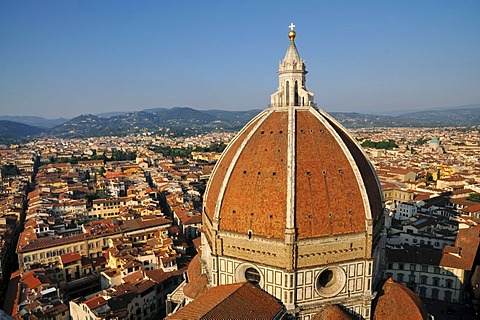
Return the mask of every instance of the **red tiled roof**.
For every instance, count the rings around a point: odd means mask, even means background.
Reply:
[[[166,272],[161,269],[151,270],[149,270],[145,271],[146,277],[156,282],[157,283],[161,283],[166,280],[170,278],[170,277],[182,275],[186,270],[185,266],[184,268],[182,268],[182,269],[169,272]]]
[[[455,246],[445,246],[440,263],[441,266],[473,271],[475,259],[480,243],[480,225],[475,225],[477,226],[459,230],[457,236],[455,243]]]
[[[202,223],[202,219],[201,215],[194,215],[190,217],[183,222],[184,225],[195,224],[200,224]]]
[[[139,270],[129,274],[127,276],[123,277],[123,281],[128,283],[135,284],[140,281],[144,279],[144,277],[142,271]]]
[[[45,315],[49,315],[51,317],[59,314],[69,310],[68,306],[63,303],[46,309],[42,311]],[[49,318],[48,316],[47,318]]]
[[[191,299],[196,299],[198,296],[207,291],[208,287],[208,279],[206,275],[202,274],[192,280],[189,279],[189,281],[185,286],[183,289],[185,296]]]
[[[66,253],[61,255],[60,257],[63,265],[65,265],[72,262],[81,260],[82,257],[81,257],[80,253],[76,252],[72,252],[70,253]]]
[[[187,273],[189,281],[193,281],[201,276],[202,272],[200,256],[198,253],[190,262],[188,266]]]
[[[295,225],[300,239],[364,232],[366,228],[367,211],[371,212],[373,220],[377,220],[382,214],[382,197],[376,175],[365,155],[345,129],[323,112],[298,109],[296,113],[294,138],[295,152],[295,177]],[[220,230],[245,234],[250,230],[257,236],[281,239],[285,237],[287,206],[288,174],[287,161],[289,155],[288,124],[289,118],[287,109],[271,112],[267,109],[245,127],[237,137],[233,140],[220,159],[209,182],[205,199],[205,215],[211,222],[217,209],[220,213]],[[369,206],[362,200],[368,198]]]
[[[199,237],[192,240],[192,241],[196,250],[197,250],[197,254],[201,255],[201,247],[202,249],[201,244],[202,244],[201,241],[201,237]]]
[[[136,288],[138,293],[141,293],[155,286],[156,286],[156,282],[152,281],[148,279],[143,281],[142,281],[136,284],[135,285]]]
[[[311,319],[312,320],[348,320],[357,319],[357,318],[347,312],[339,306],[337,305],[328,305],[326,306],[321,308]]]
[[[412,320],[426,320],[428,317],[428,312],[422,300],[409,289],[401,284],[394,282],[390,277],[382,287],[374,312],[374,316],[375,320],[403,320],[407,319]]]
[[[276,299],[264,291],[249,283],[245,282],[214,287],[208,290],[197,298],[175,313],[167,318],[168,320],[191,319],[272,319],[277,317],[284,312],[284,306]]]
[[[30,272],[21,278],[21,281],[25,283],[29,288],[30,289],[34,289],[42,284],[41,282],[36,276],[34,272]]]
[[[146,228],[157,227],[172,224],[172,221],[161,217],[146,220],[142,219],[137,219],[129,220],[125,221],[121,227],[122,231],[126,232]]]
[[[55,238],[51,236],[36,239],[36,240],[22,247],[18,247],[19,252],[26,252],[36,250],[41,248],[52,247],[58,246],[83,240],[90,238],[94,238],[87,234],[78,234],[80,235],[75,235],[67,237],[61,238]]]
[[[98,307],[107,303],[107,299],[106,301],[102,296],[97,296],[90,298],[91,299],[85,301],[84,304],[87,305],[90,310],[92,310]]]

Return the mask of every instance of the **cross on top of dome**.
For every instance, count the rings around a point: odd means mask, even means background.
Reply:
[[[294,40],[296,36],[296,32],[294,31],[295,25],[292,23],[289,25],[290,31],[288,34],[289,39],[290,37],[290,41],[294,41]]]

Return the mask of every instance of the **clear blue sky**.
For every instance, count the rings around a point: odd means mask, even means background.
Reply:
[[[114,111],[130,111],[156,107],[190,106],[199,109],[218,109],[243,110],[266,107],[277,87],[277,67],[288,46],[288,25],[293,21],[296,25],[298,49],[307,66],[307,88],[315,93],[318,106],[328,111],[382,112],[480,103],[480,1],[426,1],[238,1],[89,1],[85,0],[27,1],[1,0],[0,5],[0,115],[37,115],[49,118],[72,117],[81,114]]]

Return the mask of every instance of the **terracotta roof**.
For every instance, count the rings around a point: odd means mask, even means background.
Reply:
[[[197,252],[197,254],[201,254],[202,245],[201,241],[201,237],[198,237],[192,240],[192,241]]]
[[[134,285],[136,286],[138,294],[148,290],[149,289],[155,286],[156,286],[157,283],[148,279],[143,281],[142,281]]]
[[[179,276],[185,273],[186,269],[187,268],[182,268],[182,269],[169,272],[166,272],[161,269],[151,270],[149,270],[145,271],[145,274],[148,278],[157,283],[161,283],[166,280],[170,278],[170,277]]]
[[[283,239],[285,235],[287,215],[294,214],[295,225],[300,239],[364,232],[366,228],[367,212],[371,211],[374,221],[382,214],[382,197],[377,177],[365,155],[345,129],[326,114],[312,109],[296,109],[295,130],[293,136],[294,143],[289,142],[289,117],[287,108],[270,112],[268,108],[247,125],[231,143],[220,159],[209,182],[205,198],[205,215],[211,222],[217,209],[220,216],[219,230],[247,234],[250,229],[255,236]],[[294,186],[295,208],[293,213],[287,212],[287,191],[292,182]],[[291,183],[287,178],[289,172],[287,166],[289,154],[295,145],[294,159],[295,173]]]
[[[160,258],[163,264],[164,263],[176,261],[177,257],[175,256],[167,256],[165,257],[160,257]]]
[[[143,274],[141,270],[137,271],[136,271],[129,274],[122,278],[124,282],[134,284],[134,285],[140,281],[142,281],[144,278]]]
[[[209,282],[207,276],[204,274],[202,274],[196,278],[192,280],[189,279],[189,282],[184,286],[183,291],[186,297],[190,299],[195,299],[203,293],[207,291]]]
[[[189,216],[187,220],[183,222],[184,225],[195,224],[200,224],[202,223],[202,219],[201,215],[194,215],[190,217]]]
[[[43,312],[44,314],[50,316],[45,318],[47,318],[52,317],[56,315],[58,315],[64,312],[69,310],[69,308],[66,304],[62,303],[60,304],[59,304],[50,308],[46,308]]]
[[[198,254],[190,261],[190,262],[187,269],[187,273],[189,281],[192,281],[200,277],[202,273],[201,262],[200,258],[202,257]]]
[[[374,320],[402,320],[406,319],[413,320],[419,320],[428,319],[428,312],[422,300],[409,289],[401,284],[394,282],[390,277],[384,284],[381,291],[378,294],[376,304],[374,311]]]
[[[323,307],[310,319],[313,320],[347,320],[358,319],[343,309],[338,305],[328,305]]]
[[[19,252],[26,252],[35,250],[43,248],[59,246],[75,242],[84,240],[88,238],[94,238],[90,235],[86,234],[78,234],[80,235],[75,235],[67,237],[61,238],[57,238],[50,236],[37,239],[26,245],[22,247],[19,246],[18,249]]]
[[[66,253],[61,255],[60,257],[63,265],[65,265],[72,262],[81,260],[82,257],[81,257],[80,253],[76,252],[72,252],[70,253]]]
[[[146,220],[137,218],[138,219],[129,220],[125,221],[121,227],[122,231],[126,232],[146,228],[157,227],[167,225],[172,223],[172,221],[161,217],[157,217],[159,218],[150,219]]]
[[[445,247],[441,258],[440,265],[445,267],[449,267],[472,271],[474,266],[475,259],[480,243],[480,224],[473,227],[459,230],[457,236],[455,243],[455,246],[447,246]]]
[[[87,300],[83,303],[91,310],[92,310],[98,307],[107,303],[107,300],[100,296],[95,296]]]
[[[214,287],[202,294],[196,299],[172,315],[166,318],[170,320],[185,319],[275,319],[285,312],[282,303],[264,291],[249,283],[245,282]]]
[[[34,272],[29,272],[21,278],[21,281],[25,283],[29,288],[30,289],[34,289],[42,284],[41,282],[35,274]]]

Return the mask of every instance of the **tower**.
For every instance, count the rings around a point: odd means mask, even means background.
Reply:
[[[271,106],[275,107],[286,106],[314,106],[314,94],[306,90],[306,75],[307,73],[305,63],[300,57],[294,41],[297,33],[293,30],[295,26],[292,22],[290,25],[290,31],[288,35],[290,40],[290,43],[284,58],[279,65],[279,70],[277,74],[279,75],[279,84],[277,92],[271,95]]]
[[[271,97],[271,104],[245,126],[231,142],[216,165],[208,184],[203,205],[202,262],[211,286],[250,281],[282,301],[290,314],[307,320],[325,305],[337,304],[353,313],[368,319],[371,314],[371,302],[374,296],[372,289],[380,279],[382,270],[383,226],[383,201],[379,182],[374,169],[358,144],[341,125],[325,112],[316,108],[313,94],[306,89],[306,68],[295,45],[296,34],[292,23],[289,35],[290,42],[285,56],[279,66],[279,88]]]

